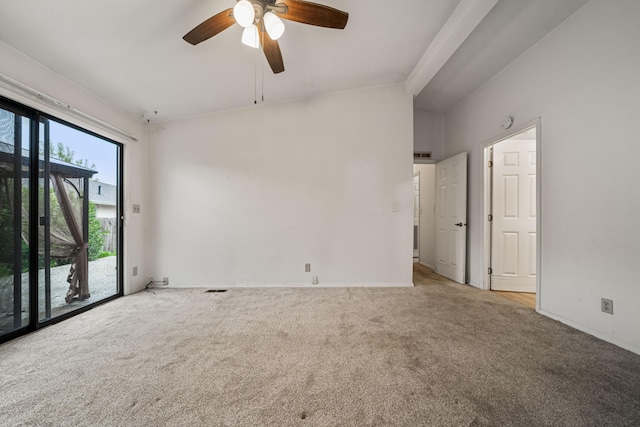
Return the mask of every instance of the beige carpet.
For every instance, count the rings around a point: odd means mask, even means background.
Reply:
[[[224,293],[206,293],[201,289],[163,289],[125,297],[0,347],[0,426],[257,426],[417,426],[544,425],[569,426],[640,425],[640,357],[536,314],[533,310],[491,293],[443,281],[432,275],[418,272],[416,288],[288,289],[234,289]]]

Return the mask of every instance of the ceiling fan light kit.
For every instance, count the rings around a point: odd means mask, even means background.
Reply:
[[[242,27],[246,28],[253,24],[255,19],[255,13],[253,5],[247,0],[241,0],[233,7],[233,15],[237,23]]]
[[[196,45],[218,34],[236,23],[245,28],[241,40],[243,44],[256,48],[262,47],[267,60],[272,70],[276,74],[284,71],[284,65],[279,45],[277,41],[283,34],[285,30],[284,24],[280,18],[306,24],[328,28],[344,29],[348,20],[348,13],[323,5],[301,0],[237,0],[236,5],[217,14],[201,23],[182,38],[190,44]]]
[[[252,24],[243,29],[242,40],[241,38],[242,43],[248,46],[256,49],[260,46],[258,29],[257,29],[256,25]]]
[[[285,30],[284,24],[281,19],[271,12],[266,12],[263,18],[267,33],[272,40],[277,40],[284,34]]]

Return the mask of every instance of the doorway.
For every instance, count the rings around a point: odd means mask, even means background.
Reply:
[[[485,177],[485,209],[487,224],[485,231],[485,261],[487,272],[485,287],[506,297],[515,300],[533,308],[538,307],[539,281],[538,231],[539,221],[539,165],[538,158],[539,136],[539,123],[535,123],[485,145],[486,172]]]
[[[417,263],[432,271],[435,267],[435,255],[436,251],[435,246],[435,163],[416,163],[413,165],[414,179],[414,204],[417,200],[418,206],[414,205],[414,227],[418,223],[417,238],[418,254],[414,253],[414,263]],[[415,189],[417,188],[419,194],[416,195]],[[416,187],[416,177],[419,181]],[[416,245],[414,239],[414,251]],[[418,218],[416,221],[416,214]]]

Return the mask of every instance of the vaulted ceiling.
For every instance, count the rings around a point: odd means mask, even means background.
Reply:
[[[112,0],[108,2],[73,0],[26,1],[0,0],[0,40],[116,106],[136,116],[147,117],[155,111],[162,120],[251,106],[255,101],[268,103],[312,97],[323,93],[405,82],[421,61],[429,60],[429,47],[441,40],[443,29],[456,28],[449,21],[461,4],[471,4],[475,0],[406,0],[395,2],[376,0],[320,0],[316,2],[349,12],[349,22],[344,30],[329,29],[285,21],[286,31],[280,41],[286,72],[276,75],[272,73],[261,52],[240,43],[242,28],[236,25],[195,47],[187,43],[181,37],[204,20],[235,4],[235,0]],[[428,81],[415,100],[415,108],[436,112],[444,112],[482,84],[584,4],[588,0],[500,0],[461,45],[448,43],[451,53]]]

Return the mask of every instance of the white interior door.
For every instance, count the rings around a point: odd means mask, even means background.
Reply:
[[[420,177],[419,173],[416,173],[413,178],[414,209],[413,238],[413,258],[419,258],[419,240],[420,232],[419,228],[420,224]]]
[[[467,153],[463,153],[436,163],[436,273],[460,283],[465,283],[466,249],[466,224],[467,202]]]
[[[508,140],[493,145],[493,189],[491,235],[492,254],[491,259],[491,290],[536,293],[536,141]]]

